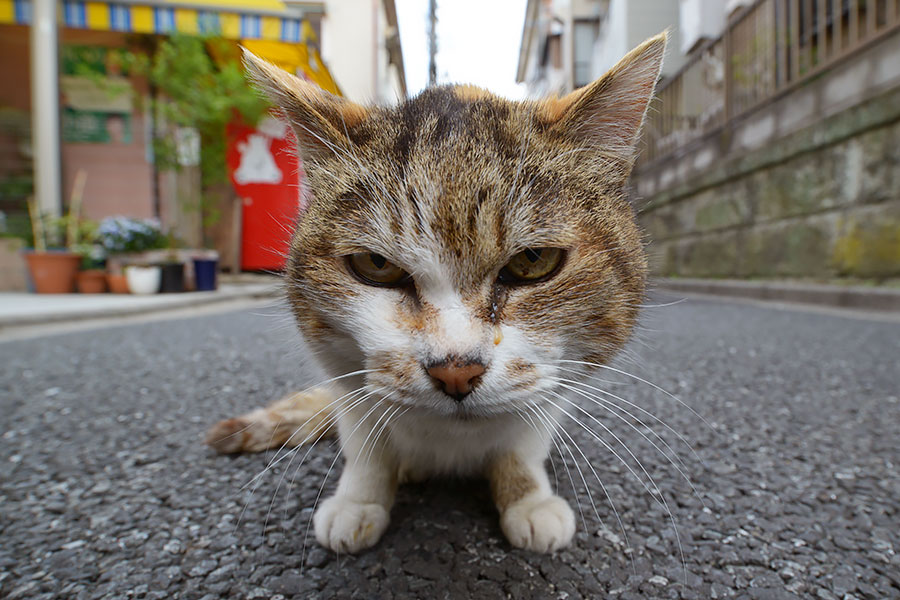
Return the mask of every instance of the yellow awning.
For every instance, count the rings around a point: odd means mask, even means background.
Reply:
[[[290,44],[279,42],[256,40],[242,40],[241,44],[255,54],[275,64],[289,72],[294,73],[317,84],[323,89],[334,94],[341,95],[340,89],[323,63],[318,53],[314,47],[303,44]]]
[[[157,34],[180,33],[219,35],[240,42],[251,51],[291,72],[310,80],[329,92],[340,95],[340,89],[324,64],[315,46],[315,34],[309,22],[287,11],[282,0],[170,0],[147,0],[145,4],[73,0],[63,0],[60,5],[60,23],[65,27],[97,30]],[[0,0],[0,24],[31,24],[31,0]]]
[[[60,23],[65,27],[138,33],[167,34],[175,31],[192,34],[216,34],[233,39],[257,39],[298,43],[302,41],[302,18],[286,10],[285,4],[279,0],[256,0],[252,2],[235,0],[148,0],[144,4],[78,0],[64,0],[60,4]],[[31,0],[0,0],[0,24],[31,24]]]

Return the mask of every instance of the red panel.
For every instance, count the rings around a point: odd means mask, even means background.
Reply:
[[[302,168],[295,153],[296,143],[290,128],[272,119],[267,119],[256,129],[234,123],[228,126],[228,146],[226,156],[231,181],[243,203],[242,217],[241,270],[280,270],[284,268],[290,238],[300,205],[300,188],[303,177]]]

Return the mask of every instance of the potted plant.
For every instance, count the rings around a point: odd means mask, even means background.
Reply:
[[[177,249],[179,242],[176,236],[170,232],[166,237],[168,249],[166,259],[160,264],[161,274],[160,293],[179,293],[185,291],[185,263],[179,259]]]
[[[193,259],[195,291],[213,291],[217,289],[218,254],[214,251],[208,251],[196,256]]]
[[[88,294],[105,293],[108,287],[105,265],[105,254],[101,245],[97,244],[82,244],[74,249],[81,257],[81,269],[77,275],[77,287],[79,292]]]
[[[161,276],[161,269],[159,265],[127,265],[124,270],[128,288],[131,294],[145,295],[154,294],[160,292]]]
[[[76,176],[69,208],[69,214],[63,219],[51,220],[42,214],[34,198],[29,198],[28,205],[34,242],[34,250],[22,252],[35,290],[38,293],[73,293],[75,289],[77,275],[82,258],[71,249],[79,243],[79,232],[80,212],[86,175],[85,170],[79,170]],[[65,245],[61,248],[52,248],[51,244],[60,240],[63,228],[65,232]]]
[[[148,267],[148,262],[141,254],[148,251],[163,248],[166,244],[166,238],[162,233],[158,221],[151,219],[140,219],[121,216],[107,217],[100,224],[96,235],[107,256],[107,279],[110,289],[115,293],[126,293],[130,291],[126,272],[129,265]],[[134,280],[146,281],[155,275],[146,274],[142,276],[133,276]],[[147,284],[138,286],[142,293],[147,293]],[[158,266],[151,269],[160,270]]]

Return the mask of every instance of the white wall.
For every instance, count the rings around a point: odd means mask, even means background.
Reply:
[[[628,0],[629,10],[629,20],[628,25],[630,41],[629,50],[646,39],[659,33],[665,29],[670,27],[670,42],[662,69],[662,75],[667,76],[676,72],[685,63],[685,56],[678,51],[679,27],[679,0]]]
[[[374,0],[327,0],[326,5],[326,14],[322,21],[322,57],[346,97],[357,102],[373,102],[377,99],[374,69],[376,51],[373,35],[373,21],[378,2]]]
[[[602,23],[599,37],[595,49],[593,70],[595,78],[601,76],[619,61],[626,53],[646,39],[661,32],[666,28],[670,28],[670,42],[662,72],[664,76],[672,74],[684,64],[685,57],[678,51],[679,21],[679,0],[610,0],[607,18]]]
[[[680,0],[680,27],[681,31],[679,49],[682,54],[686,54],[698,41],[704,38],[711,39],[717,38],[723,31],[725,26],[725,4],[720,0]]]
[[[607,15],[601,25],[597,43],[595,47],[593,70],[593,78],[599,78],[615,65],[630,48],[628,34],[628,6],[624,0],[611,0]]]
[[[400,86],[396,68],[388,64],[389,56],[384,42],[387,28],[387,20],[381,0],[326,0],[326,14],[322,21],[322,57],[346,97],[356,102],[386,104],[395,103],[400,97]]]

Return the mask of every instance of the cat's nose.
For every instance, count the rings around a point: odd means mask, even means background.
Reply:
[[[445,393],[460,401],[471,392],[477,383],[476,379],[485,372],[485,366],[479,363],[472,361],[451,360],[431,365],[426,368],[427,373],[441,386]]]

